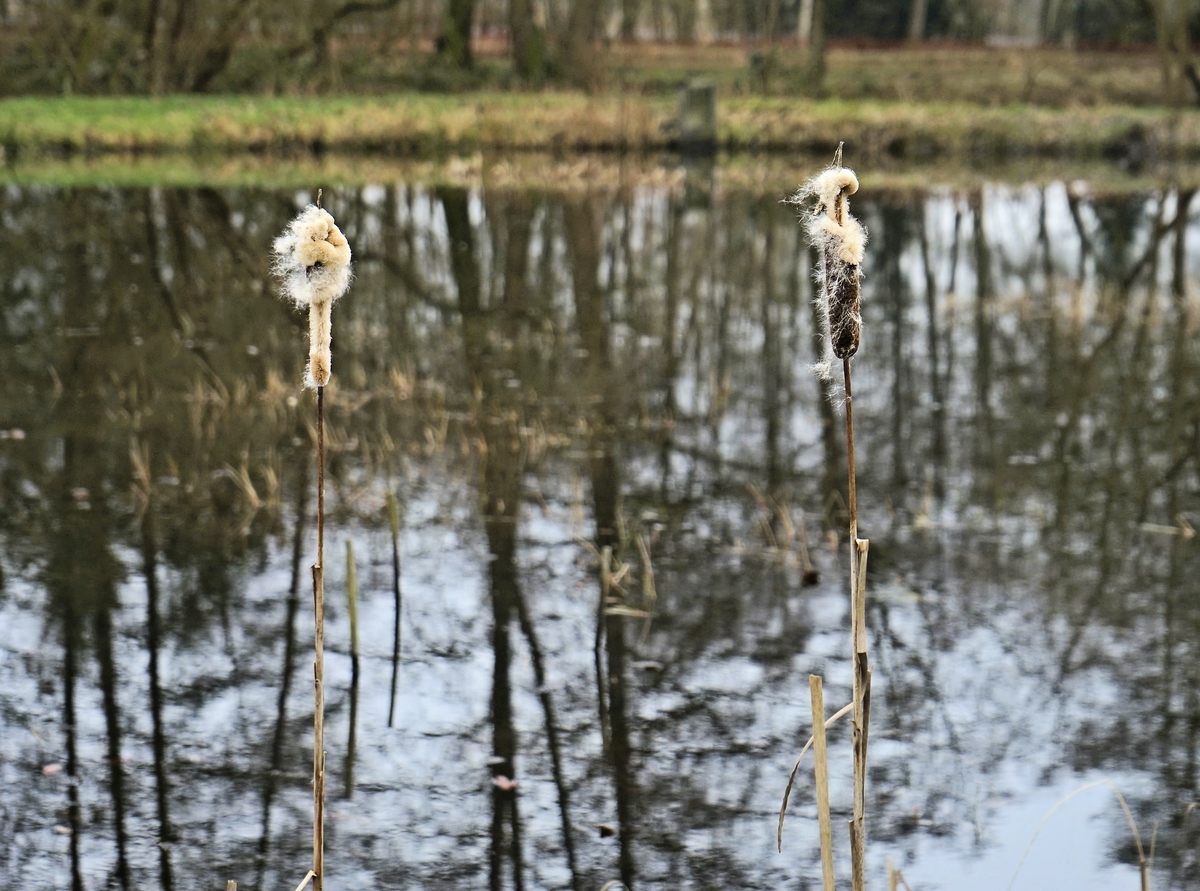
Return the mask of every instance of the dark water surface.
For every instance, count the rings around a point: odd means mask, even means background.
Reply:
[[[807,674],[823,673],[830,712],[850,695],[841,386],[816,379],[809,251],[780,195],[687,186],[668,176],[626,188],[484,192],[404,183],[325,193],[356,254],[356,282],[334,313],[334,385],[328,393],[328,888],[480,888],[818,888],[820,876],[811,774],[803,771],[778,855],[774,824],[787,773],[810,729]],[[1200,202],[1174,189],[1110,197],[1056,183],[908,193],[863,191],[854,204],[868,228],[862,352],[854,359],[861,533],[870,538],[869,637],[874,668],[868,822],[871,885],[881,889],[889,856],[917,889],[1006,889],[1041,819],[1062,796],[1109,779],[1127,800],[1160,889],[1200,885],[1197,755],[1200,728],[1200,442],[1200,224]],[[314,560],[313,395],[300,389],[306,323],[276,298],[267,267],[270,241],[309,196],[272,190],[67,189],[7,186],[0,193],[0,537],[0,874],[9,888],[294,888],[309,867],[312,690],[309,564]],[[1074,796],[1046,819],[1014,888],[1137,889],[1137,845],[1110,786],[1101,782]],[[845,870],[850,799],[848,727],[831,730],[836,859]],[[402,641],[393,706],[395,586],[387,494],[398,501]],[[358,566],[360,659],[354,686],[345,587],[348,541]],[[600,551],[624,568],[602,604]],[[803,584],[809,559],[821,580]]]

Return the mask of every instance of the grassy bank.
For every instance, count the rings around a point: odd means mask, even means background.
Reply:
[[[190,153],[194,154],[347,152],[420,155],[481,150],[589,151],[594,150],[658,151],[673,148],[676,100],[666,96],[488,92],[451,95],[406,94],[389,97],[318,97],[24,98],[0,101],[0,141],[6,161],[51,155],[130,153]],[[728,96],[719,101],[719,143],[726,150],[827,153],[842,139],[858,158],[1019,157],[1125,158],[1133,161],[1200,158],[1200,112],[1123,106],[1053,108],[1025,105],[990,107],[967,103],[930,103],[867,101],[813,101],[790,97]]]

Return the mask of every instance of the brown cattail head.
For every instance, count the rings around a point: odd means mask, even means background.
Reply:
[[[275,273],[282,277],[282,293],[298,306],[309,310],[310,355],[306,381],[310,386],[321,387],[327,385],[331,371],[331,312],[333,303],[347,290],[349,284],[351,251],[347,241],[328,211],[310,205],[295,218],[275,241],[273,247]]]
[[[829,336],[827,347],[836,358],[847,359],[858,351],[861,333],[860,269],[864,253],[866,233],[861,225],[849,212],[848,197],[858,190],[858,182],[854,171],[836,164],[809,180],[790,200],[794,203],[805,204],[816,199],[806,217],[808,238],[820,253],[820,266],[815,272],[818,305]],[[824,378],[828,376],[832,359],[828,353],[817,368]]]

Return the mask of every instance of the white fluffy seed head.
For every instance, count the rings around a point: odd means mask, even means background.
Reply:
[[[827,335],[822,361],[816,367],[817,373],[827,380],[834,356],[847,358],[857,352],[861,327],[858,285],[865,251],[866,231],[849,212],[848,196],[857,192],[859,185],[855,172],[848,168],[834,165],[811,178],[789,200],[793,203],[806,206],[804,218],[809,240],[817,250],[820,260],[814,273],[817,285],[816,301]]]
[[[347,289],[351,278],[350,267],[351,252],[347,240],[327,211],[310,205],[295,218],[273,244],[273,271],[282,278],[281,287],[283,295],[299,307],[308,309],[310,318],[310,354],[305,383],[315,388],[327,385],[331,371],[331,306]]]
[[[332,302],[344,294],[349,285],[351,252],[347,241],[330,214],[323,209],[310,205],[295,218],[273,244],[274,272],[282,278],[283,295],[303,308],[324,301]]]
[[[865,233],[859,221],[847,213],[844,217],[845,223],[839,224],[830,217],[823,215],[817,218],[816,223],[820,231],[819,240],[836,250],[838,257],[842,263],[852,266],[861,266],[865,249]]]

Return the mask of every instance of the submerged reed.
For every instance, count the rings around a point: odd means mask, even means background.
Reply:
[[[826,330],[822,360],[815,369],[825,380],[830,378],[834,357],[841,359],[844,377],[848,480],[847,504],[849,517],[852,691],[851,708],[853,715],[853,812],[849,823],[852,890],[865,890],[865,790],[870,703],[871,672],[866,646],[865,575],[869,542],[858,537],[851,359],[860,348],[862,320],[859,284],[867,232],[850,213],[848,197],[858,191],[858,181],[854,171],[842,166],[842,148],[840,144],[832,165],[805,183],[790,201],[811,208],[805,212],[806,233],[819,255],[819,265],[815,272],[817,308]],[[794,768],[786,788],[779,823],[780,834],[797,768]],[[814,710],[814,739],[823,736],[824,718]],[[827,843],[822,830],[823,855]]]
[[[349,285],[351,252],[348,242],[330,214],[320,207],[320,191],[317,204],[307,206],[273,243],[273,270],[282,279],[281,294],[300,308],[307,308],[309,313],[309,359],[305,380],[307,385],[316,389],[317,487],[317,559],[312,567],[315,635],[314,688],[313,806],[313,861],[311,875],[315,891],[322,891],[324,874],[325,761],[324,732],[324,389],[331,376],[331,311],[334,302],[345,293]]]

